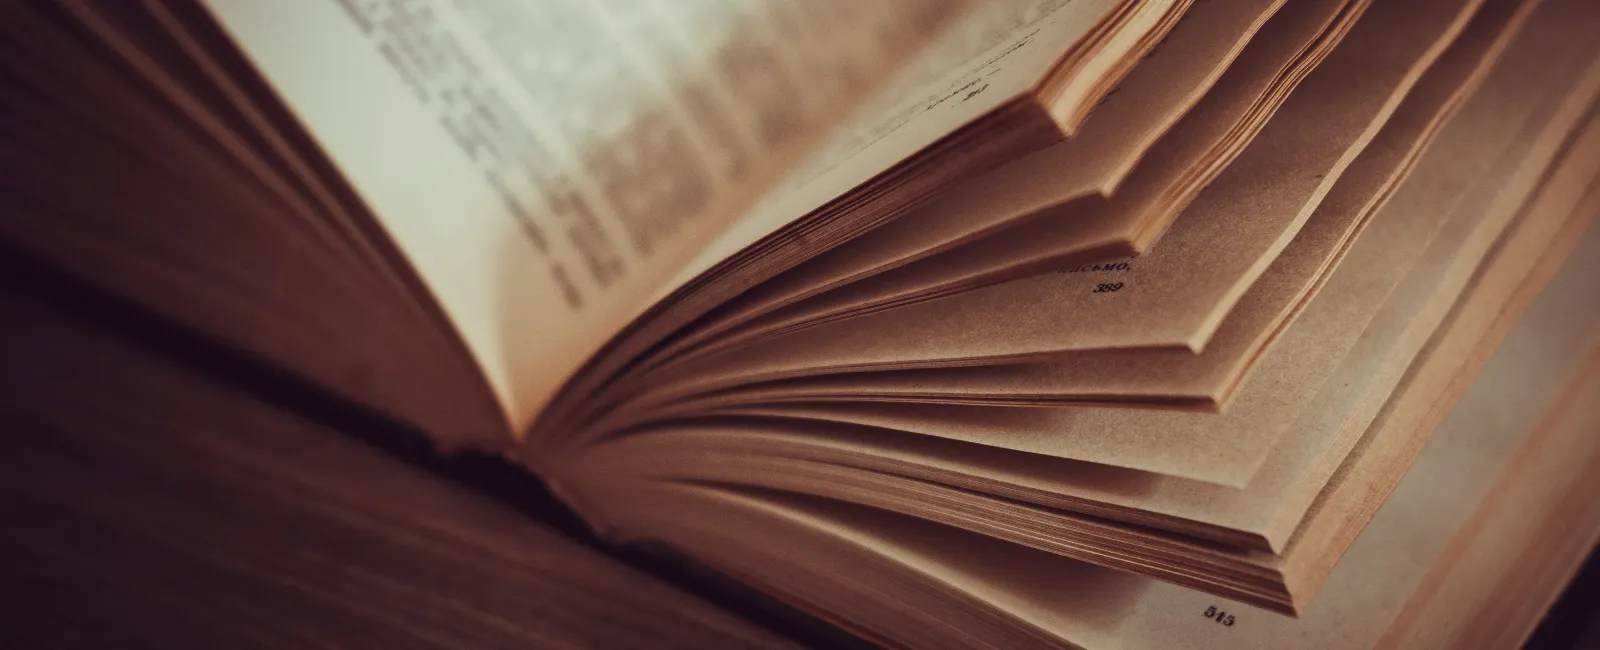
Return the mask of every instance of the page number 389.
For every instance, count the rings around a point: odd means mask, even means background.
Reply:
[[[1219,609],[1215,606],[1210,606],[1205,610],[1204,615],[1207,619],[1210,619],[1222,625],[1232,627],[1235,623],[1235,616]]]

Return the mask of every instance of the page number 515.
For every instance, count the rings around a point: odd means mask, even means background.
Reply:
[[[1234,615],[1218,609],[1216,606],[1209,606],[1204,613],[1205,617],[1225,626],[1232,626],[1236,623]]]

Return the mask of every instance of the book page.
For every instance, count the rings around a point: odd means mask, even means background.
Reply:
[[[1073,58],[1112,57],[1105,43],[1120,31],[1139,29],[1129,15],[1174,17],[1187,0],[1070,0],[986,2],[970,20],[979,25],[993,24],[1002,40],[970,39],[936,45],[932,58],[966,62],[930,84],[892,85],[845,127],[827,148],[787,176],[784,182],[707,247],[669,285],[679,288],[657,298],[655,307],[564,388],[565,395],[591,395],[656,344],[748,288],[921,202],[944,184],[1054,140],[1060,127],[1040,113],[1039,82],[1067,69],[1083,72]],[[539,419],[542,433],[577,429],[604,400],[567,399]]]
[[[795,462],[807,455],[795,446],[742,446],[730,440],[695,450],[676,435],[659,440],[654,458],[646,449],[610,450],[610,466],[585,467],[581,473],[760,487],[820,496],[910,514],[1031,547],[1160,577],[1203,589],[1218,583],[1192,581],[1193,576],[1127,562],[1130,557],[1192,557],[1213,566],[1267,569],[1284,575],[1295,603],[1305,603],[1350,539],[1337,533],[1372,517],[1373,505],[1361,497],[1368,485],[1391,485],[1380,478],[1361,478],[1338,490],[1337,505],[1319,497],[1316,513],[1283,556],[1222,550],[1184,539],[1182,522],[1158,520],[1160,537],[1053,510],[1018,505],[1018,483],[997,490],[995,484],[944,478],[928,471],[941,461],[930,459],[903,464],[861,464],[839,457],[819,463]],[[1592,191],[1585,204],[1569,210],[1583,185],[1558,181],[1536,202],[1534,222],[1524,221],[1433,341],[1390,403],[1362,443],[1366,450],[1358,453],[1357,473],[1392,472],[1395,481],[1411,459],[1387,460],[1433,428],[1416,417],[1455,400],[1522,308],[1556,271],[1596,208]],[[1585,272],[1590,256],[1579,253],[1527,318],[1545,321],[1537,350],[1517,349],[1509,357],[1526,368],[1553,369],[1574,359],[1550,361],[1549,352],[1572,348],[1554,341],[1563,336],[1570,344],[1592,330],[1600,307],[1572,308],[1573,301],[1593,292],[1597,276]],[[1169,480],[1143,482],[1090,465],[1056,463],[1046,480],[1093,481],[1145,497],[1175,487]],[[1505,403],[1537,413],[1539,400],[1553,392],[1536,386],[1492,386],[1484,389],[1513,399]],[[1304,515],[1309,500],[1285,507],[1282,488],[1253,484],[1242,496],[1272,510],[1270,502]],[[1060,491],[1068,510],[1101,514],[1077,501],[1088,494]],[[1101,540],[1087,556],[1075,541],[1087,531]],[[1592,179],[1596,166],[1579,164],[1565,180]],[[740,422],[729,428],[743,435],[761,423]],[[1139,550],[1119,547],[1119,540],[1138,540]],[[1024,493],[1020,498],[1038,503],[1059,503]],[[648,434],[621,442],[648,444]],[[1213,490],[1213,498],[1231,499],[1224,491]],[[1307,462],[1302,454],[1298,465],[1304,473]],[[951,456],[966,459],[971,452]],[[1379,443],[1385,451],[1371,451]]]
[[[670,285],[681,285],[730,256],[905,159],[949,133],[1033,89],[1061,56],[1122,4],[1146,0],[1003,0],[983,3],[869,104],[821,150],[787,176],[780,186],[701,252]]]
[[[1429,154],[1430,158],[1386,209],[1404,216],[1377,219],[1362,239],[1393,244],[1408,239],[1434,240],[1414,264],[1429,271],[1418,275],[1386,246],[1365,246],[1372,257],[1355,250],[1345,263],[1385,269],[1385,278],[1359,290],[1384,294],[1408,276],[1364,331],[1337,317],[1325,320],[1321,330],[1290,330],[1295,339],[1274,346],[1228,411],[1220,415],[1143,409],[954,407],[937,405],[773,404],[738,411],[782,416],[785,420],[738,424],[728,427],[744,434],[756,429],[800,429],[806,446],[848,448],[854,464],[867,457],[946,468],[938,476],[976,476],[1056,494],[1069,494],[1148,509],[1158,507],[1220,522],[1261,521],[1261,500],[1214,499],[1228,489],[1201,490],[1196,481],[1242,485],[1226,476],[1279,480],[1307,475],[1304,459],[1352,442],[1381,404],[1371,402],[1365,416],[1354,415],[1367,395],[1386,396],[1499,234],[1513,218],[1600,89],[1600,68],[1589,67],[1593,50],[1564,39],[1523,39],[1496,71],[1487,86],[1501,89],[1499,110],[1464,110]],[[1125,471],[1109,482],[1092,478],[1107,475],[1062,458],[1145,470],[1143,478]],[[1277,498],[1286,488],[1261,492]],[[1506,103],[1526,97],[1531,106]],[[1581,152],[1566,159],[1584,161]]]
[[[682,352],[672,363],[813,325],[927,301],[960,290],[973,290],[1050,266],[1069,267],[1061,251],[1091,263],[1137,252],[1135,232],[1149,209],[1120,190],[1114,203],[1096,196],[1041,211],[1045,203],[1016,187],[1017,180],[1039,175],[1020,170],[1052,150],[1048,149],[977,178],[985,183],[957,185],[911,213],[755,288],[734,304],[731,331],[718,331],[726,322],[716,321],[700,346]],[[1240,152],[1304,75],[1345,34],[1360,11],[1348,10],[1342,0],[1323,0],[1288,6],[1257,36],[1205,97],[1159,142],[1129,181],[1149,195],[1171,192],[1170,186]],[[1019,238],[1005,235],[1028,231],[1042,231]],[[995,175],[1014,175],[1004,182]]]
[[[210,8],[365,199],[426,282],[476,356],[517,431],[525,427],[566,377],[659,292],[671,277],[807,147],[954,14],[961,3],[943,0],[886,3],[707,0],[693,3],[475,0],[211,0]]]
[[[1080,161],[1050,160],[1093,137],[1088,131],[1075,138],[954,185],[913,211],[759,285],[737,299],[732,313],[693,333],[687,341],[705,343],[683,355],[695,355],[780,331],[934,297],[937,292],[1001,282],[994,259],[1009,260],[1009,278],[1025,275],[1022,269],[1045,259],[1036,252],[1029,260],[1015,242],[1024,241],[1059,258],[1064,250],[1094,262],[1137,251],[1142,246],[1137,233],[1145,211],[1110,208],[1134,204],[1123,190],[1117,204],[1074,190],[1066,167],[1081,170],[1093,167]],[[1237,154],[1305,74],[1326,54],[1362,12],[1342,0],[1314,0],[1287,6],[1256,36],[1216,83],[1149,152],[1127,181],[1147,193],[1192,177],[1203,161],[1217,169],[1217,162]],[[1132,88],[1108,97],[1102,110],[1133,111],[1119,100],[1135,100],[1134,107],[1149,101],[1136,96],[1141,75],[1168,55],[1193,56],[1183,51],[1185,27],[1214,9],[1208,4],[1193,9],[1162,46],[1128,76]],[[1044,220],[1060,224],[1032,237],[1002,239],[996,233],[1040,228]],[[1000,230],[1034,217],[1029,224]],[[1162,82],[1178,83],[1171,73]]]
[[[1273,40],[1282,26],[1269,24],[1261,38],[1252,38],[1281,4],[1270,0],[1240,3],[1204,3],[1194,7],[1098,107],[1075,137],[942,189],[933,200],[749,289],[718,309],[717,319],[685,332],[656,357],[669,356],[714,339],[719,345],[731,338],[720,335],[763,314],[880,271],[930,255],[985,230],[985,215],[1005,214],[1004,219],[1022,218],[1028,211],[1017,205],[1036,205],[1016,184],[1050,185],[1054,202],[1097,192],[1107,193],[1159,139],[1193,107],[1236,64],[1235,57],[1259,57],[1259,39]],[[999,187],[988,200],[976,204],[962,200],[977,186]],[[1338,0],[1321,0],[1318,4],[1336,4]]]
[[[661,373],[661,395],[727,388],[742,383],[853,371],[992,364],[1010,361],[1041,360],[1060,353],[1162,347],[1200,349],[1238,299],[1286,245],[1348,165],[1377,133],[1419,78],[1465,27],[1477,5],[1459,0],[1431,0],[1426,4],[1374,7],[1347,39],[1294,95],[1238,160],[1182,214],[1185,233],[1144,259],[1111,263],[1111,272],[1046,274],[862,317],[835,322],[704,356]],[[1128,384],[1162,376],[1158,354],[1148,364],[1129,366],[1114,352],[1082,369],[1084,395],[1128,393]],[[1109,372],[1104,392],[1096,392],[1095,371]],[[1395,10],[1411,16],[1411,23],[1394,19]],[[1113,375],[1127,382],[1111,389]]]
[[[1249,623],[1235,630],[1210,630],[1203,619],[1174,619],[1171,612],[1202,609],[1216,599],[1168,585],[1154,585],[1149,597],[1120,628],[1123,634],[1144,644],[1179,633],[1203,648],[1277,648],[1288,638],[1303,647],[1372,647],[1384,633],[1454,535],[1486,501],[1493,508],[1496,492],[1507,487],[1506,471],[1533,471],[1511,479],[1524,486],[1564,476],[1568,481],[1588,471],[1595,456],[1596,390],[1600,388],[1593,338],[1595,321],[1593,309],[1572,309],[1572,293],[1563,292],[1565,301],[1531,307],[1527,322],[1518,323],[1478,379],[1438,427],[1397,486],[1334,566],[1318,597],[1310,602],[1297,620],[1238,605],[1239,619]],[[1579,260],[1592,259],[1594,236],[1588,236],[1587,251],[1579,251],[1553,284],[1587,283],[1593,292],[1593,279],[1568,275],[1593,271]],[[1532,457],[1544,458],[1532,467],[1521,466]],[[1590,212],[1571,215],[1578,221],[1588,221]],[[1577,471],[1560,467],[1579,462]],[[1547,502],[1527,507],[1555,505]]]
[[[1311,301],[1370,218],[1396,190],[1453,110],[1474,90],[1515,34],[1501,13],[1483,11],[1428,71],[1371,143],[1343,175],[1282,253],[1228,314],[1202,354],[1182,349],[1122,349],[1053,354],[1045,362],[832,375],[721,394],[718,399],[756,403],[764,401],[838,399],[1026,404],[1144,399],[1221,404],[1237,384],[1241,374]],[[1230,218],[1181,217],[1152,254],[1131,261],[1073,268],[1063,273],[1085,276],[1083,292],[1125,279],[1113,272],[1093,273],[1096,266],[1140,265],[1147,285],[1186,286],[1191,304],[1216,303],[1227,284],[1219,282],[1241,266],[1223,258],[1237,253],[1264,224],[1239,224]],[[1109,319],[1130,326],[1141,321],[1115,320],[1122,313],[1144,314],[1155,308],[1096,310],[1093,301],[1081,301],[1061,314],[1060,327],[1081,330],[1087,322]],[[1334,295],[1325,299],[1344,304],[1337,312],[1355,313],[1376,311],[1382,295],[1372,295],[1364,302]],[[1479,101],[1474,110],[1491,109],[1495,119],[1509,114],[1507,107]],[[1213,270],[1207,281],[1186,282],[1196,267]],[[1357,264],[1342,274],[1376,272]],[[1528,102],[1519,92],[1501,100]],[[1078,318],[1079,310],[1094,316],[1093,320]],[[1269,221],[1270,213],[1250,221]],[[1178,275],[1163,278],[1162,269]],[[1188,267],[1189,259],[1206,260]],[[1413,243],[1419,254],[1424,243]]]
[[[1372,647],[1408,601],[1425,582],[1430,567],[1453,559],[1442,554],[1453,537],[1472,533],[1471,519],[1487,508],[1506,509],[1505,488],[1529,486],[1536,492],[1561,485],[1588,486],[1581,478],[1596,458],[1593,399],[1596,383],[1593,309],[1575,315],[1570,302],[1593,292],[1593,232],[1544,296],[1537,301],[1438,432],[1411,471],[1337,566],[1323,593],[1296,619],[1169,584],[1104,570],[981,535],[851,505],[794,496],[672,484],[610,486],[600,500],[615,534],[667,538],[709,563],[854,624],[880,626],[898,620],[891,616],[860,617],[856,600],[896,600],[883,594],[883,585],[905,585],[904,599],[947,589],[962,596],[940,620],[955,620],[986,604],[1018,624],[1042,626],[1056,638],[1092,647],[1162,647],[1173,638],[1191,639],[1199,648]],[[856,580],[844,574],[773,571],[772,562],[809,566],[855,566],[879,578]],[[1559,499],[1517,497],[1530,508],[1555,508]],[[883,580],[880,572],[904,570],[904,580]],[[773,530],[774,515],[789,522]],[[1217,618],[1218,608],[1234,618]],[[712,507],[711,490],[721,493]]]
[[[1044,633],[1053,642],[1103,649],[1168,647],[1175,638],[1203,648],[1371,648],[1379,641],[1433,564],[1470,516],[1478,512],[1513,515],[1504,498],[1480,502],[1487,488],[1533,487],[1515,497],[1541,515],[1559,501],[1532,497],[1594,485],[1582,478],[1596,462],[1594,437],[1586,435],[1600,416],[1589,404],[1600,386],[1593,371],[1571,386],[1560,407],[1539,423],[1517,420],[1498,427],[1479,422],[1450,422],[1420,462],[1428,464],[1411,473],[1341,562],[1327,588],[1298,619],[1182,587],[1095,566],[955,528],[848,504],[775,493],[675,484],[620,488],[609,498],[623,535],[665,539],[711,565],[836,620],[906,641],[972,627],[905,624],[904,615],[861,609],[871,602],[919,603],[903,609],[934,611],[938,620],[960,622],[985,608],[1006,614],[1008,624],[989,633],[1018,644]],[[855,580],[843,574],[783,570],[791,567],[854,566],[877,577],[892,572],[898,579]],[[615,495],[642,493],[647,498],[624,500]],[[925,601],[934,592],[957,599]]]

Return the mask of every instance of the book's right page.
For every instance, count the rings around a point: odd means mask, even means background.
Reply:
[[[1441,425],[1411,471],[1349,550],[1320,594],[1299,619],[1224,600],[1181,587],[1100,569],[979,535],[864,508],[776,493],[731,491],[705,486],[666,486],[630,506],[629,525],[661,535],[715,567],[776,592],[853,629],[912,647],[937,647],[954,639],[980,639],[1015,647],[1164,648],[1177,639],[1202,648],[1374,648],[1439,554],[1496,483],[1483,478],[1536,461],[1548,470],[1539,480],[1570,482],[1600,450],[1600,440],[1590,435],[1600,411],[1568,407],[1593,404],[1600,307],[1587,300],[1597,289],[1600,230],[1590,228],[1567,265],[1512,330],[1456,411]],[[1567,225],[1589,224],[1600,194],[1592,190]],[[772,571],[772,563],[819,567],[854,567],[849,570]],[[1499,393],[1510,384],[1538,399],[1502,400]],[[662,505],[676,502],[706,515],[687,518]],[[921,604],[904,609],[883,604],[896,601]]]

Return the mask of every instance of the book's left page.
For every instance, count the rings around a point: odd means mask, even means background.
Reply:
[[[745,209],[803,152],[963,6],[954,0],[895,2],[705,0],[694,3],[470,0],[208,0],[210,9],[366,201],[434,295],[477,360],[515,430],[522,431],[570,374],[663,291],[682,266]]]

